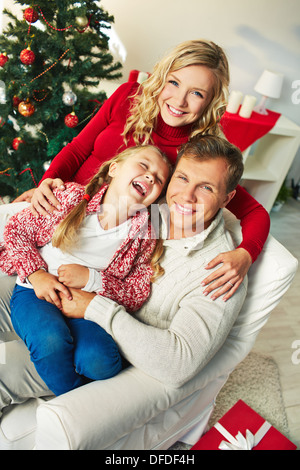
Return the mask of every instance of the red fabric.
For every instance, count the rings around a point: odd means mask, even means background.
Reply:
[[[121,85],[103,105],[95,116],[72,142],[65,146],[54,159],[42,179],[49,178],[60,178],[64,181],[74,181],[85,185],[96,172],[101,164],[126,148],[122,135],[127,117],[130,111],[133,95],[137,92],[139,84],[132,82],[128,82]],[[236,194],[227,207],[242,223],[243,242],[240,246],[249,252],[254,262],[265,243],[269,232],[270,222],[269,215],[261,205],[242,188],[238,185]],[[190,126],[176,128],[166,125],[159,114],[157,124],[152,134],[154,144],[162,150],[174,165],[179,147],[188,140],[191,130]],[[128,143],[128,147],[136,145],[131,137]]]
[[[140,72],[139,70],[131,70],[129,74],[128,81],[129,82],[137,82],[138,77]]]
[[[252,434],[255,434],[263,424],[265,420],[244,402],[240,400],[218,421],[234,438],[240,431],[245,438],[247,428]],[[263,438],[253,450],[296,450],[296,446],[282,434],[272,426]],[[226,440],[224,436],[213,426],[192,448],[191,450],[217,450],[222,440]]]
[[[243,239],[238,248],[243,248],[250,253],[253,262],[256,260],[261,251],[268,236],[270,228],[270,218],[264,207],[253,198],[242,186],[238,185],[236,189],[236,194],[226,207],[229,210],[240,220],[242,231]]]
[[[240,117],[239,114],[233,114],[225,112],[221,120],[221,125],[224,133],[229,142],[237,146],[242,152],[257,140],[269,132],[274,126],[281,114],[268,110],[269,115],[263,115],[253,112],[250,118],[248,119]]]

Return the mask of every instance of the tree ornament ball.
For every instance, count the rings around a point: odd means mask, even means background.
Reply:
[[[80,17],[76,17],[76,23],[78,26],[83,28],[87,26],[89,21],[87,17],[85,16],[78,16]]]
[[[70,91],[63,93],[62,99],[63,103],[68,106],[72,106],[76,103],[77,99],[77,98],[76,94],[71,91]]]
[[[33,104],[27,99],[26,101],[22,101],[18,106],[18,109],[19,113],[25,117],[28,117],[35,113],[35,108]]]
[[[19,104],[21,103],[22,99],[15,95],[14,97],[13,95],[13,101],[12,99],[13,105],[14,108],[18,108]]]
[[[23,64],[27,65],[31,65],[34,63],[35,59],[35,55],[33,51],[29,48],[25,48],[27,49],[23,49],[20,54],[20,59]]]
[[[0,66],[3,67],[9,59],[6,53],[1,53],[0,56]]]
[[[18,137],[14,139],[13,138],[12,146],[14,150],[18,150],[18,149],[20,145],[20,144],[24,144],[26,142],[23,140],[19,137]]]
[[[34,23],[38,20],[38,16],[39,16],[37,11],[32,8],[28,7],[30,8],[26,8],[23,14],[24,19],[29,23]]]
[[[72,128],[76,127],[79,121],[79,120],[75,113],[73,112],[67,115],[66,114],[64,121],[66,126],[70,128]]]

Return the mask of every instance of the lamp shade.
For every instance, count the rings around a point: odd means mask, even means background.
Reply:
[[[264,71],[255,85],[254,90],[264,96],[271,98],[278,98],[280,97],[283,81],[283,74],[273,72],[268,70],[264,70]]]

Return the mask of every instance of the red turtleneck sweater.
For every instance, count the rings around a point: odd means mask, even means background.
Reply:
[[[85,185],[96,172],[101,164],[126,148],[123,139],[122,134],[132,101],[130,97],[136,93],[139,84],[132,82],[127,82],[119,87],[115,92],[103,105],[96,115],[86,126],[54,159],[42,179],[49,178],[60,178],[64,181],[74,181]],[[247,250],[254,262],[263,247],[269,232],[270,220],[267,211],[239,185],[236,194],[227,207],[241,221],[243,240],[239,246]],[[153,143],[167,155],[171,162],[175,164],[178,148],[188,140],[191,129],[190,125],[176,128],[166,125],[159,114],[156,129],[152,132]],[[135,146],[134,142],[131,137],[126,147]]]

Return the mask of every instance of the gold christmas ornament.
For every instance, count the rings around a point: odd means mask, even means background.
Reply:
[[[88,25],[89,21],[87,17],[85,16],[80,16],[76,18],[76,24],[81,27],[84,28]]]
[[[31,103],[29,99],[25,100],[27,101],[23,101],[18,105],[18,109],[19,113],[25,117],[28,117],[35,113],[35,108],[33,104]]]

